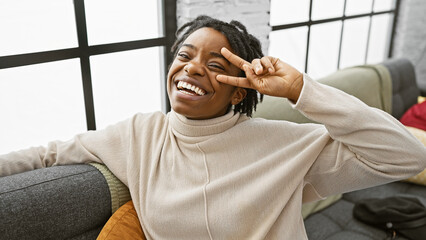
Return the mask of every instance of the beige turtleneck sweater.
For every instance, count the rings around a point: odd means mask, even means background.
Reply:
[[[297,124],[289,122],[254,119],[231,112],[221,117],[208,120],[189,120],[173,111],[166,115],[160,113],[140,114],[103,130],[84,133],[67,142],[52,142],[46,147],[28,149],[0,156],[0,176],[48,166],[88,162],[98,162],[106,164],[116,176],[128,186],[143,229],[147,239],[307,239],[301,214],[302,201],[316,200],[330,195],[394,181],[412,176],[426,167],[426,148],[404,129],[398,121],[381,110],[370,108],[357,99],[338,90],[318,83],[305,76],[303,89],[299,99],[294,107],[313,120],[324,124]]]

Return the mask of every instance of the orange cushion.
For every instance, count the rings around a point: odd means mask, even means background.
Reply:
[[[136,240],[146,240],[144,235],[132,201],[129,201],[118,209],[110,218],[105,225],[98,236],[97,240],[125,240],[129,239]]]

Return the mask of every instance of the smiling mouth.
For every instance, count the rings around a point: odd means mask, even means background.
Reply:
[[[202,89],[187,82],[181,81],[180,80],[177,84],[177,88],[181,93],[194,96],[202,96],[206,94],[206,91]]]

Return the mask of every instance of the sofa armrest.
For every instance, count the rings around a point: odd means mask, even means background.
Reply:
[[[98,169],[90,165],[70,165],[45,168],[0,178],[0,235],[2,239],[95,239],[103,226],[111,215],[111,207],[110,192],[106,180]]]
[[[117,178],[105,165],[97,163],[91,163],[89,164],[97,168],[102,174],[106,180],[107,183],[109,188],[110,193],[111,205],[111,212],[112,214],[116,211],[123,205],[129,201],[131,200],[130,192],[129,191],[128,187]]]

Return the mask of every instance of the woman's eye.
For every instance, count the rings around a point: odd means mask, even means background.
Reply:
[[[222,66],[217,64],[210,64],[210,67],[218,69],[223,71],[226,69]]]
[[[178,53],[177,56],[182,58],[189,59],[189,56],[187,54],[183,53]]]

